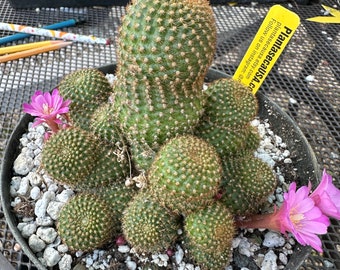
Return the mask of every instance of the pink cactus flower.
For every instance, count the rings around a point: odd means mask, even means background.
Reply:
[[[332,176],[328,174],[324,168],[321,181],[317,188],[313,191],[310,197],[314,202],[317,207],[319,207],[322,212],[326,215],[333,218],[340,219],[340,191],[332,182]]]
[[[34,126],[35,126],[44,122],[49,126],[54,133],[60,129],[59,126],[65,124],[60,120],[59,116],[65,114],[69,112],[69,104],[72,102],[69,100],[64,101],[60,95],[58,89],[54,89],[51,94],[48,92],[44,93],[39,90],[35,92],[31,99],[31,104],[25,103],[23,105],[23,111],[36,117],[36,121],[35,119]]]
[[[284,201],[280,209],[271,214],[257,215],[251,216],[244,220],[237,221],[237,225],[242,228],[266,228],[272,230],[279,231],[284,234],[288,232],[292,234],[301,245],[310,245],[317,251],[322,252],[322,246],[320,238],[317,235],[327,234],[327,229],[330,224],[328,217],[324,215],[309,196],[310,188],[306,186],[303,186],[296,190],[296,183],[294,182],[290,184],[288,192],[284,194]]]

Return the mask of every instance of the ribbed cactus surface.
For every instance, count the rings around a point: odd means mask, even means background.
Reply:
[[[188,213],[197,209],[204,207],[213,201],[213,196],[217,193],[220,183],[222,175],[222,168],[220,159],[215,149],[208,143],[204,140],[191,135],[182,135],[174,138],[167,142],[159,151],[152,165],[148,174],[149,185],[152,193],[162,204],[174,211],[180,213]]]
[[[176,135],[190,132],[197,123],[202,113],[205,97],[202,93],[202,88],[204,77],[212,61],[215,50],[216,38],[216,29],[212,9],[207,1],[200,1],[186,0],[182,1],[136,0],[128,7],[127,12],[122,22],[118,44],[118,62],[117,79],[113,86],[114,91],[111,99],[116,112],[117,119],[131,144],[144,144],[156,151],[168,139]]]

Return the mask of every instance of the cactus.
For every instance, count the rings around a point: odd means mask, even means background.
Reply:
[[[123,150],[123,153],[118,149],[114,148],[110,145],[98,143],[97,138],[91,133],[79,128],[73,127],[61,131],[51,137],[44,146],[42,153],[42,164],[48,174],[57,181],[70,186],[76,189],[88,189],[105,185],[118,181],[123,181],[129,175],[130,169],[130,163]]]
[[[259,139],[258,135],[252,126],[246,125],[242,128],[232,129],[234,128],[225,128],[217,127],[214,123],[206,122],[199,126],[195,131],[195,135],[206,140],[215,147],[217,151],[221,157],[228,157],[236,155],[240,155],[244,153],[252,152],[256,150],[259,144]]]
[[[114,213],[111,211],[111,207],[104,200],[100,199],[95,195],[80,193],[72,198],[64,205],[59,214],[57,226],[58,232],[63,242],[68,246],[70,250],[77,251],[77,250],[88,251],[101,247],[111,239],[114,235],[114,227],[112,222]]]
[[[225,78],[216,80],[209,85],[206,91],[208,96],[207,103],[205,107],[204,115],[200,121],[198,128],[200,130],[204,130],[206,125],[213,124],[217,128],[223,128],[221,129],[230,128],[237,129],[242,128],[250,122],[256,116],[258,109],[258,103],[256,98],[247,87],[236,81],[231,78]]]
[[[126,144],[124,137],[119,127],[119,124],[115,123],[113,117],[114,113],[112,107],[109,103],[103,103],[96,109],[91,117],[89,125],[89,130],[94,133],[97,137],[106,142],[108,142],[113,145],[117,145],[121,147]]]
[[[59,84],[58,87],[60,94],[66,99],[72,100],[70,107],[70,117],[73,124],[87,130],[89,127],[91,117],[95,111],[102,103],[107,102],[107,100],[112,91],[112,88],[105,76],[101,71],[93,68],[87,68],[74,71],[63,78]]]
[[[84,192],[96,195],[106,201],[110,208],[112,213],[112,218],[111,222],[115,232],[117,234],[122,232],[122,228],[121,219],[122,219],[124,210],[128,204],[133,198],[137,194],[137,190],[132,187],[128,187],[123,183],[115,182],[110,185],[106,187],[106,186],[99,187],[95,189],[90,189]]]
[[[227,160],[223,163],[225,172],[223,177],[222,184],[223,190],[225,191],[222,197],[223,202],[234,214],[241,215],[249,214],[257,212],[262,204],[273,191],[277,183],[276,178],[271,168],[267,163],[252,155],[248,155],[246,156],[242,156],[238,158]]]
[[[159,252],[169,247],[177,237],[177,232],[180,227],[180,217],[177,215],[160,206],[148,193],[141,192],[132,200],[124,212],[122,222],[123,233],[128,242],[130,242],[136,250],[143,252]]]
[[[203,80],[214,56],[216,40],[216,28],[212,9],[207,1],[195,0],[171,1],[149,0],[135,0],[128,8],[120,29],[117,54],[118,58],[117,80],[113,84],[113,94],[111,100],[116,112],[116,117],[131,144],[144,144],[144,148],[150,147],[155,152],[168,139],[176,135],[191,132],[202,114],[205,97],[202,92]]]
[[[185,214],[211,203],[215,194],[217,193],[220,183],[222,175],[221,161],[215,149],[208,143],[204,140],[191,135],[182,135],[174,138],[170,140],[160,149],[155,158],[147,175],[151,191],[161,204],[176,212]]]
[[[212,270],[217,269],[221,269],[227,265],[230,260],[232,241],[236,230],[231,212],[222,204],[219,201],[206,208],[190,214],[185,218],[185,222],[184,229],[186,237],[185,238],[185,245],[188,247],[189,253],[193,258],[201,267],[201,269],[207,269]]]
[[[59,182],[75,186],[88,176],[92,171],[99,157],[96,153],[98,152],[98,144],[95,137],[90,133],[76,127],[62,130],[52,136],[44,145],[42,152],[42,165],[49,175]]]
[[[81,189],[88,189],[103,186],[108,186],[113,183],[118,182],[124,183],[125,179],[130,176],[131,164],[128,156],[125,149],[114,148],[109,144],[100,144],[100,148],[96,154],[99,158],[90,174],[85,178],[83,182],[78,183],[77,187]]]

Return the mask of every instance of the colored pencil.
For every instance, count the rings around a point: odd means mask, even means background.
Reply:
[[[5,47],[0,48],[0,55],[5,54],[13,53],[21,51],[23,51],[31,49],[49,45],[56,44],[63,42],[64,41],[45,41],[30,43],[18,45],[11,46]]]
[[[9,61],[27,57],[45,52],[46,52],[59,49],[69,45],[73,43],[71,42],[60,42],[60,43],[44,46],[43,46],[39,48],[35,48],[28,50],[14,53],[2,56],[0,56],[0,63],[3,63]]]
[[[63,28],[76,25],[76,24],[85,22],[85,19],[81,17],[80,18],[67,20],[53,24],[45,26],[44,26],[41,28],[47,29],[54,30]],[[22,33],[19,33],[15,34],[3,37],[0,38],[0,45],[3,44],[19,40],[32,36],[31,34]]]
[[[46,29],[34,27],[15,24],[5,23],[0,23],[0,30],[5,30],[24,33],[28,33],[29,34],[42,36],[56,38],[73,41],[79,42],[90,43],[95,44],[93,43],[102,44],[110,44],[110,40],[108,39],[103,38],[99,38],[92,36],[81,35],[77,34],[60,31]]]

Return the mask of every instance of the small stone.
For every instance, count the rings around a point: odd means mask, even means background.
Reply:
[[[279,256],[279,260],[285,265],[286,265],[288,261],[287,257],[284,253],[280,253]]]
[[[136,262],[132,261],[128,261],[127,260],[126,265],[129,270],[133,270],[137,269],[137,265]]]
[[[37,225],[34,223],[29,223],[31,224],[26,224],[22,229],[21,233],[24,238],[28,238],[33,234],[35,233],[37,229]]]
[[[71,270],[72,268],[72,256],[68,254],[65,254],[60,260],[58,264],[59,268],[59,269],[66,270]]]
[[[248,238],[242,237],[238,247],[238,249],[241,255],[242,254],[246,256],[249,257],[252,255],[250,251],[250,244],[247,239]]]
[[[261,270],[277,270],[278,268],[276,260],[277,260],[277,255],[271,250],[269,250],[265,255],[264,259],[261,266]]]
[[[62,245],[58,245],[57,248],[58,252],[63,253],[69,252],[68,251],[68,246],[65,244],[60,244]]]
[[[25,156],[27,155],[20,153],[14,162],[13,168],[15,172],[16,173],[20,175],[26,175],[32,170],[34,166],[33,160],[31,157]]]
[[[45,216],[46,214],[46,210],[49,202],[55,198],[55,193],[51,191],[48,191],[44,193],[42,198],[37,201],[35,207],[35,214],[37,217],[41,217],[41,218]]]
[[[58,251],[51,247],[48,247],[44,250],[43,257],[45,259],[47,266],[51,267],[56,265],[60,261],[61,257]]]
[[[29,238],[28,243],[31,249],[35,252],[39,252],[43,250],[46,246],[45,242],[39,238],[36,234],[32,234]]]
[[[51,201],[48,205],[47,210],[46,210],[48,214],[53,220],[57,220],[61,209],[63,207],[64,203],[55,201]]]
[[[130,247],[126,245],[122,245],[118,247],[118,251],[122,253],[128,253],[130,251]]]
[[[285,242],[285,239],[279,234],[275,232],[270,231],[265,234],[265,237],[263,241],[263,245],[267,247],[273,248],[274,247],[279,247],[284,246]]]
[[[28,193],[30,185],[29,184],[29,179],[27,177],[23,177],[21,180],[19,188],[17,191],[17,194],[24,196]]]
[[[57,233],[55,229],[51,227],[39,227],[37,230],[36,234],[44,241],[48,244],[53,243],[53,242],[56,238],[58,234]]]
[[[33,200],[37,200],[40,196],[40,188],[36,186],[34,186],[31,190],[30,192],[30,196]]]
[[[66,203],[74,194],[74,191],[70,189],[65,189],[67,190],[63,190],[60,194],[56,195],[56,200],[62,202]]]
[[[36,223],[38,226],[42,226],[46,227],[51,226],[55,223],[54,222],[52,218],[48,216],[43,216],[45,217],[37,217],[36,219]]]
[[[177,247],[177,251],[175,253],[175,260],[177,264],[180,264],[182,261],[184,256],[184,252],[182,248],[178,246]]]

